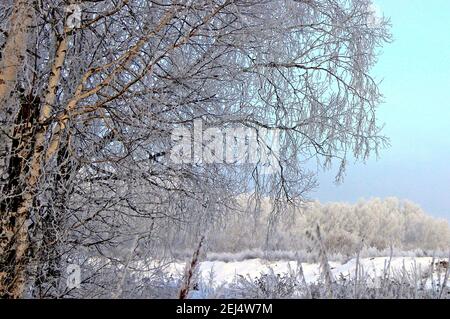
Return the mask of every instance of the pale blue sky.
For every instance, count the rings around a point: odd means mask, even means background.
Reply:
[[[347,169],[347,175],[342,185],[334,186],[333,181],[335,170],[319,175],[320,186],[312,196],[322,201],[348,201],[353,202],[361,198],[394,196],[411,200],[419,204],[432,215],[450,219],[450,0],[375,0],[376,4],[384,14],[391,19],[394,42],[385,46],[374,73],[379,80],[383,79],[381,89],[385,97],[385,102],[379,109],[379,122],[386,123],[385,134],[390,137],[392,146],[388,149],[382,152],[379,160],[372,159],[366,165],[358,164],[350,164]]]

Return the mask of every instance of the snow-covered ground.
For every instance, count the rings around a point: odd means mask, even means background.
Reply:
[[[267,273],[272,269],[275,274],[286,274],[297,269],[297,262],[293,261],[266,261],[262,259],[250,259],[248,260],[234,262],[208,261],[201,262],[199,266],[199,270],[204,281],[208,281],[213,277],[213,284],[217,286],[225,284],[231,283],[236,279],[236,275],[241,275],[246,277],[255,278],[259,277],[263,274]],[[412,275],[429,276],[432,262],[432,257],[393,257],[390,263],[390,275],[393,276],[397,275],[401,276],[405,272]],[[389,264],[389,257],[361,258],[359,265],[360,277],[362,273],[375,281],[383,275]],[[334,278],[343,277],[355,277],[356,259],[353,259],[343,264],[336,262],[329,262]],[[320,276],[320,268],[319,264],[302,263],[303,273],[307,283],[313,283],[318,281]],[[168,267],[167,272],[176,277],[183,274],[186,264],[182,263],[174,263]],[[443,278],[445,274],[445,269],[440,269],[440,274]],[[434,266],[434,276],[438,276],[439,273]],[[444,259],[435,259],[436,263]]]

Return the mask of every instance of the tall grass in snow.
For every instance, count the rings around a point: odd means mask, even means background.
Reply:
[[[192,288],[193,284],[194,275],[197,269],[200,254],[204,239],[204,237],[201,237],[197,248],[194,253],[190,263],[188,265],[187,263],[184,279],[178,295],[179,300],[180,299],[185,299],[188,297],[189,293]]]

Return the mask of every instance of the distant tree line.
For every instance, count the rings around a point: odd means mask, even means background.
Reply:
[[[254,249],[261,249],[291,251],[309,251],[311,244],[306,233],[318,224],[321,229],[324,243],[329,253],[348,255],[353,255],[361,248],[375,248],[380,251],[391,247],[403,250],[413,250],[420,249],[427,250],[431,255],[433,250],[446,250],[450,241],[450,228],[447,220],[434,218],[429,215],[420,207],[410,201],[394,198],[362,200],[354,204],[346,203],[328,203],[324,204],[317,201],[306,204],[302,207],[293,208],[280,219],[266,246],[267,226],[272,204],[268,199],[264,200],[258,209],[246,198],[242,197],[240,201],[243,208],[243,213],[227,221],[223,227],[217,227],[208,236],[209,250],[213,252],[235,252]],[[254,214],[248,214],[249,209],[254,211]]]

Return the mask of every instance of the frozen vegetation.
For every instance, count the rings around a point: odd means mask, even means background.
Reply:
[[[320,263],[298,263],[294,261],[286,261],[270,262],[260,259],[253,259],[236,262],[205,261],[199,264],[199,275],[198,282],[190,293],[189,297],[194,298],[324,298],[332,297],[341,298],[450,298],[450,291],[447,279],[447,271],[448,259],[434,259],[430,257],[409,258],[399,257],[376,257],[372,258],[352,259],[345,263],[333,262],[329,263],[332,278],[331,285],[326,292]],[[167,269],[168,273],[175,278],[183,274],[185,263],[176,263]]]
[[[85,269],[91,268],[93,278],[86,280],[85,291],[74,291],[75,296],[79,293],[86,294],[90,291],[97,291],[91,297],[120,296],[124,298],[178,298],[183,291],[183,298],[427,298],[450,298],[448,281],[449,271],[448,260],[449,252],[445,247],[449,230],[446,222],[428,216],[414,204],[392,198],[383,201],[375,199],[367,202],[362,201],[355,205],[345,204],[326,204],[313,203],[307,208],[308,216],[315,214],[310,225],[304,224],[302,229],[295,223],[280,227],[294,234],[304,234],[296,246],[284,245],[291,250],[264,250],[264,236],[258,241],[242,243],[242,248],[261,245],[257,248],[221,252],[205,238],[190,249],[174,251],[163,258],[142,259],[139,251],[133,252],[126,267],[104,258],[85,260]],[[317,224],[320,214],[325,213],[347,220],[347,236],[360,239],[353,246],[335,245],[327,239],[334,233],[331,225],[340,225],[339,221],[332,219],[322,227]],[[347,215],[358,213],[367,224],[374,228],[377,222],[400,225],[391,228],[396,232],[375,232],[370,228],[364,233],[354,225],[362,221]],[[103,291],[89,286],[94,283],[99,284],[110,277],[94,277],[100,274],[117,274],[124,279],[113,291]],[[218,239],[232,243],[236,235],[229,230],[239,225],[224,223],[222,230],[209,235],[213,242]],[[405,224],[411,225],[411,219],[416,227],[424,230],[414,236],[406,236],[407,230],[399,232]],[[241,219],[241,231],[245,232],[258,225],[250,226]],[[339,214],[332,214],[331,208],[337,207]],[[361,234],[373,235],[364,241]],[[387,241],[387,238],[404,239]],[[296,250],[301,245],[306,248]],[[349,247],[356,247],[352,252]],[[382,243],[377,246],[371,243]],[[412,247],[423,247],[407,250]],[[183,235],[179,232],[177,238]]]

